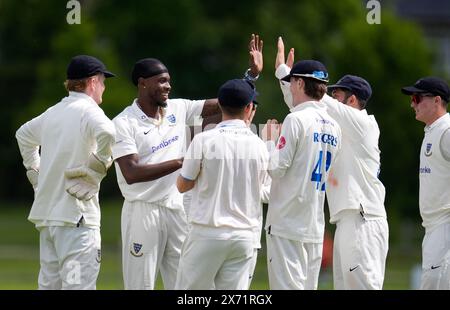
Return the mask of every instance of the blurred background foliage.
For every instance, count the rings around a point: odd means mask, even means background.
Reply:
[[[396,16],[388,5],[382,5],[381,25],[369,25],[366,21],[367,10],[365,1],[353,0],[328,1],[324,0],[288,0],[282,1],[264,0],[228,1],[193,0],[139,0],[131,1],[111,0],[81,1],[81,25],[69,25],[66,21],[66,1],[56,0],[1,0],[0,5],[0,91],[2,104],[0,141],[0,196],[2,200],[32,202],[33,192],[27,181],[14,135],[20,125],[59,101],[66,93],[63,86],[66,67],[71,57],[78,54],[91,54],[101,59],[119,77],[108,80],[102,107],[111,119],[133,101],[136,91],[129,78],[132,66],[137,59],[152,56],[163,61],[169,69],[172,79],[171,97],[198,99],[215,97],[218,88],[225,80],[242,76],[248,65],[247,45],[251,34],[258,33],[264,40],[264,71],[257,84],[260,106],[254,122],[259,125],[271,117],[282,121],[288,112],[274,75],[274,61],[278,36],[283,36],[286,48],[295,47],[296,60],[314,58],[322,61],[329,69],[332,84],[343,75],[349,73],[363,76],[371,83],[374,93],[367,110],[376,116],[381,130],[380,146],[382,153],[381,178],[386,187],[386,204],[393,240],[397,238],[396,230],[404,220],[415,222],[419,231],[418,192],[418,177],[419,149],[423,134],[423,125],[415,121],[408,97],[400,93],[401,87],[415,82],[419,77],[432,74],[434,51],[426,42],[419,27]],[[121,198],[113,168],[102,185],[101,197],[106,198]]]

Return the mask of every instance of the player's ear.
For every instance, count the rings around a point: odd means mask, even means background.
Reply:
[[[141,77],[139,77],[138,80],[138,88],[146,88],[145,81],[145,79]]]

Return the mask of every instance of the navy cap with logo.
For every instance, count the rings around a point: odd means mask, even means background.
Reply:
[[[234,107],[244,107],[251,102],[257,104],[255,99],[258,94],[256,91],[255,86],[249,81],[242,79],[233,79],[224,83],[220,88],[218,92],[218,99],[220,104],[222,105]]]
[[[420,79],[412,86],[403,87],[401,90],[403,94],[410,95],[424,93],[430,93],[434,95],[439,96],[446,102],[448,103],[450,99],[450,90],[449,86],[446,81],[440,78],[436,77],[425,77]]]
[[[168,70],[164,64],[160,61],[154,58],[147,58],[139,60],[135,64],[131,76],[132,81],[134,85],[138,86],[138,79],[142,77],[143,79],[147,78],[164,73],[168,73]]]
[[[321,62],[314,60],[301,60],[294,64],[290,72],[290,74],[282,78],[283,81],[289,82],[292,76],[305,77],[317,80],[323,82],[328,82],[328,73],[326,68]]]
[[[79,55],[72,58],[67,68],[67,79],[72,80],[81,79],[90,77],[100,73],[103,73],[106,78],[113,77],[116,75],[107,70],[105,65],[98,59],[92,56],[86,55]]]
[[[360,77],[352,75],[344,75],[336,84],[328,86],[328,89],[331,90],[339,88],[349,91],[354,94],[357,98],[365,101],[369,100],[372,94],[372,90],[370,84],[364,79]]]

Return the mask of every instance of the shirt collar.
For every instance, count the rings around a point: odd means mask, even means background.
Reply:
[[[134,99],[132,104],[131,107],[133,113],[141,120],[148,120],[153,123],[158,124],[156,123],[160,124],[157,119],[150,117],[149,117],[143,112],[138,104],[137,99],[138,98]],[[167,114],[167,107],[161,109],[164,111],[162,116],[164,119]]]
[[[150,119],[140,108],[137,103],[137,99],[138,98],[134,99],[132,104],[131,107],[132,110],[135,115],[141,120],[145,120]]]
[[[306,101],[290,109],[291,112],[295,112],[300,111],[309,107],[315,107],[324,108],[325,106],[322,102],[316,101]]]
[[[233,120],[228,120],[220,122],[217,126],[218,127],[247,127],[246,123],[243,120],[239,119],[231,119]]]
[[[93,103],[97,105],[97,104],[93,98],[86,94],[82,92],[69,91],[69,96],[73,98],[81,99],[85,99],[92,102]]]
[[[434,128],[443,122],[445,122],[447,118],[449,118],[450,117],[448,113],[445,113],[445,114],[436,120],[430,125],[425,126],[424,131],[427,132],[431,131]]]

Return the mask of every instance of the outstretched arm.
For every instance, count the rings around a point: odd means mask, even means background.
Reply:
[[[275,69],[276,71],[281,64],[285,64],[290,68],[292,68],[294,61],[294,48],[291,48],[289,52],[287,59],[285,63],[285,55],[284,51],[285,47],[281,36],[278,38],[277,47],[277,52],[275,65]]]
[[[294,61],[294,50],[292,47],[290,50],[285,64],[284,43],[280,36],[277,43],[277,53],[275,63],[275,76],[279,79],[280,87],[282,91],[285,103],[291,109],[293,108],[292,95],[290,91],[290,82],[281,81],[282,78],[289,74],[291,68],[292,68]]]

